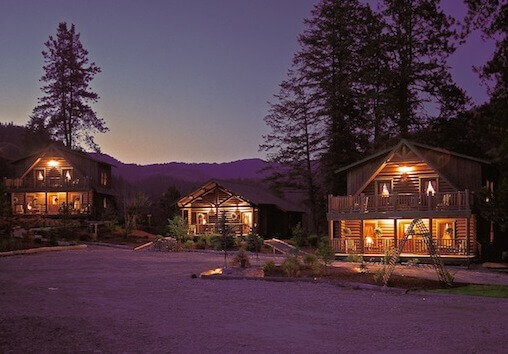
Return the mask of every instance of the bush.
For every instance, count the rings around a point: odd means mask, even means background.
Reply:
[[[246,243],[246,248],[248,251],[255,252],[259,252],[263,243],[263,239],[259,236],[254,234],[250,234],[247,236]]]
[[[183,243],[187,240],[188,236],[188,226],[186,225],[185,220],[178,216],[173,217],[175,218],[169,219],[168,220],[167,229],[169,236],[173,237],[178,241]]]
[[[307,240],[308,245],[315,248],[316,247],[318,246],[320,241],[321,237],[317,235],[310,235]]]
[[[363,262],[363,257],[362,255],[354,254],[348,254],[347,258],[346,259],[347,262]]]
[[[381,267],[383,268],[378,269],[373,276],[374,282],[379,283],[381,283],[383,281],[383,277],[384,277],[386,271],[385,267]]]
[[[274,270],[275,268],[275,264],[273,260],[269,260],[264,263],[263,268],[264,273],[268,273]]]
[[[407,262],[407,264],[411,266],[415,266],[419,264],[420,260],[417,258],[412,258],[414,259],[409,259]]]
[[[314,275],[325,275],[327,272],[327,267],[321,262],[317,261],[312,265],[311,269]]]
[[[309,270],[310,268],[311,270],[315,263],[319,263],[318,257],[316,255],[312,254],[307,254],[309,255],[304,256],[304,263],[305,265]]]
[[[324,264],[326,266],[330,265],[330,264],[335,258],[335,254],[328,240],[329,239],[323,238],[319,244],[319,246],[317,250],[316,251],[316,255]]]
[[[392,250],[385,252],[384,257],[383,255],[382,263],[385,264],[389,264],[390,261],[394,253],[394,251]]]
[[[301,247],[305,245],[305,234],[303,229],[301,225],[301,223],[296,224],[292,229],[292,239],[295,244],[296,247]]]
[[[192,240],[188,240],[183,244],[183,248],[186,249],[192,249],[194,246],[194,242]]]
[[[245,268],[249,266],[250,266],[250,261],[246,251],[243,249],[242,249],[234,256],[233,260],[233,264],[236,265],[240,265],[240,267]]]
[[[288,255],[283,262],[281,266],[283,270],[286,274],[289,277],[294,276],[298,276],[300,272],[300,268],[301,266],[299,261],[297,257],[293,255]]]
[[[212,243],[211,240],[211,236],[205,235],[207,236],[201,236],[197,237],[196,246],[197,249],[205,249],[209,247],[211,247]]]
[[[233,249],[235,246],[235,241],[233,237],[229,235],[225,236],[217,235],[213,235],[215,236],[211,236],[211,242],[213,249],[218,251],[225,250]]]

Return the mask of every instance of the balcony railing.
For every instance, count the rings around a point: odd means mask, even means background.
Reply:
[[[39,189],[43,190],[47,189],[58,190],[74,190],[87,188],[91,186],[92,182],[91,178],[85,177],[86,178],[69,180],[62,178],[47,178],[42,181],[30,179],[23,179],[19,178],[15,179],[4,179],[4,186],[8,189]]]
[[[470,199],[469,190],[464,191],[443,193],[436,193],[433,195],[428,195],[421,193],[394,193],[387,196],[362,194],[355,196],[328,196],[329,212],[348,213],[385,212],[398,211],[438,211],[461,210],[470,210]]]
[[[363,240],[363,249],[361,248],[362,240],[358,238],[335,238],[330,240],[334,252],[345,254],[371,254],[376,255],[385,254],[394,248],[394,239],[389,239],[385,238],[372,240]],[[452,239],[448,240],[444,239],[433,240],[436,248],[441,255],[467,255],[467,239]],[[429,253],[424,240],[420,237],[407,240],[403,247],[402,254],[415,254],[428,255]],[[475,250],[470,250],[473,255]]]
[[[189,225],[189,233],[196,235],[206,235],[218,233],[217,232],[215,223],[209,223],[204,225]],[[225,224],[230,228],[232,234],[238,236],[249,235],[252,231],[250,226],[245,224],[239,223],[229,223]]]

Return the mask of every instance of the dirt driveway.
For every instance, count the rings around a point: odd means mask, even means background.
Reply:
[[[91,247],[87,250],[49,253],[36,255],[0,258],[0,352],[224,352],[228,353],[247,352],[410,352],[414,353],[429,352],[506,352],[506,336],[508,332],[508,300],[501,299],[422,294],[399,295],[360,290],[351,290],[323,284],[266,282],[260,281],[220,281],[193,279],[189,275],[223,263],[220,255],[193,253],[171,254]]]

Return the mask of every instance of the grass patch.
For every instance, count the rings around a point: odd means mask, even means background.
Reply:
[[[502,298],[508,298],[508,285],[483,285],[469,284],[468,286],[446,289],[441,289],[431,290],[431,292],[440,293],[454,294],[476,296],[480,296]]]

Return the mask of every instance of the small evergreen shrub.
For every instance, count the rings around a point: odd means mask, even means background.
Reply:
[[[194,242],[192,240],[188,240],[184,242],[183,247],[185,249],[192,249],[194,246]]]
[[[288,255],[283,262],[281,266],[283,270],[289,278],[290,277],[294,277],[299,275],[301,266],[299,261],[297,257],[293,255]]]
[[[317,235],[310,235],[307,241],[308,245],[314,248],[315,248],[319,245],[320,241],[321,238]]]
[[[265,274],[270,272],[274,270],[275,268],[275,264],[273,260],[269,260],[265,262],[263,266],[263,270]]]
[[[363,262],[363,257],[362,255],[354,254],[348,254],[347,258],[346,259],[347,262]]]
[[[385,274],[386,271],[385,267],[381,267],[383,268],[378,269],[373,276],[374,282],[378,283],[382,283],[383,282],[383,278]]]
[[[320,241],[318,249],[316,251],[316,255],[324,264],[326,266],[330,265],[331,263],[335,258],[335,254],[328,240],[329,239],[324,238]],[[362,260],[363,262],[363,257]]]
[[[316,262],[317,264],[319,261],[317,256],[313,254],[307,254],[309,255],[305,255],[303,260],[305,265],[308,269],[312,269],[312,268]]]
[[[243,249],[242,249],[234,256],[233,260],[233,264],[236,265],[238,265],[243,268],[245,268],[250,266],[250,261],[247,252]]]
[[[295,244],[296,247],[300,247],[305,246],[305,233],[301,223],[296,224],[292,229],[292,239]]]
[[[215,235],[211,237],[211,242],[213,249],[218,251],[225,250],[229,250],[234,248],[236,244],[234,239],[233,236],[228,235],[224,236],[220,235]]]
[[[247,251],[254,252],[259,252],[263,244],[263,240],[260,236],[253,234],[251,234],[247,236],[246,241],[246,247]]]

